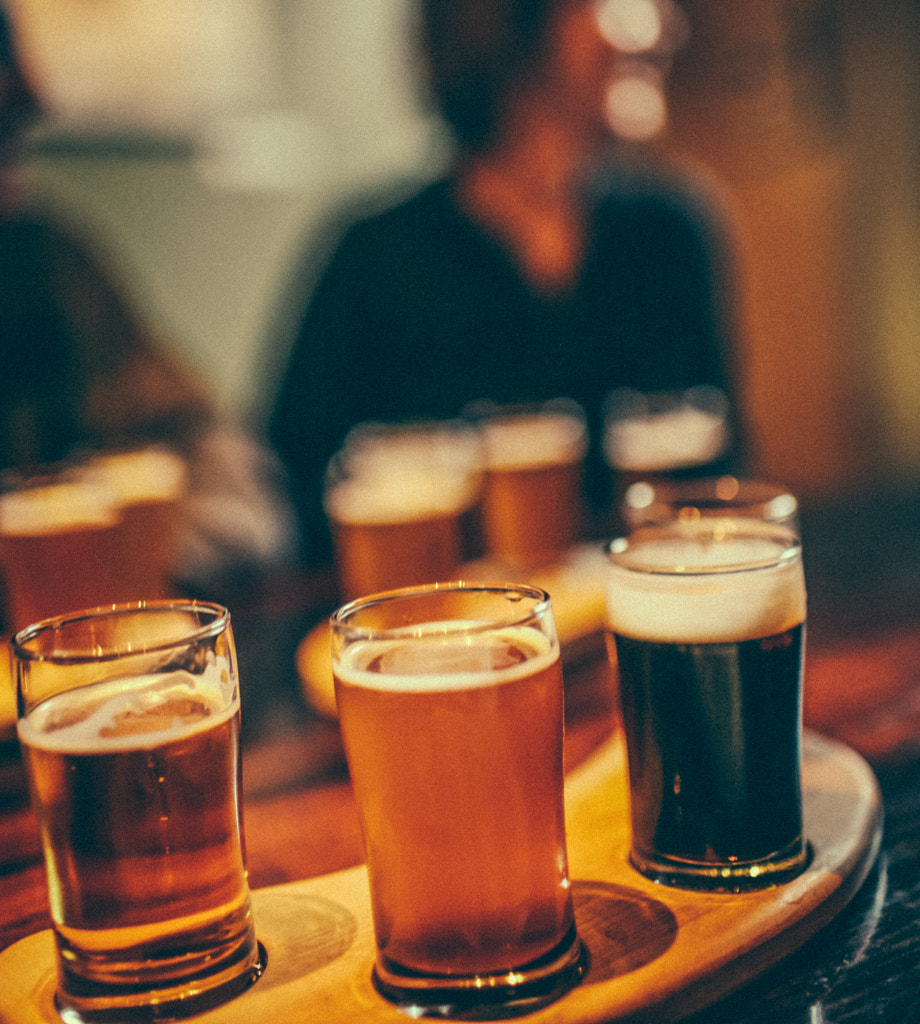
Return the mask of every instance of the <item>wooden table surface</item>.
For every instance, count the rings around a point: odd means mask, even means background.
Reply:
[[[885,830],[877,863],[848,907],[802,949],[737,993],[692,1017],[694,1024],[782,1022],[786,1024],[920,1019],[920,740],[920,494],[909,490],[866,495],[804,512],[802,528],[809,590],[809,645],[806,663],[805,722],[812,729],[845,742],[869,761],[879,781],[885,806]],[[356,810],[343,762],[337,726],[312,714],[302,701],[293,662],[296,645],[334,599],[328,578],[293,576],[246,585],[245,600],[218,594],[232,609],[244,689],[244,808],[248,865],[253,889],[312,877],[361,863],[362,853]],[[34,820],[18,782],[20,772],[16,747],[9,744],[0,754],[0,949],[49,925],[44,873]],[[616,727],[616,707],[601,646],[595,653],[566,666],[567,766],[579,765]]]

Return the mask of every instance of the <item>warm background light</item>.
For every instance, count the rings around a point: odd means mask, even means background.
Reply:
[[[740,5],[711,0],[598,0],[598,18],[628,57],[608,102],[611,121],[625,144],[686,169],[718,203],[736,244],[739,290],[735,306],[747,415],[760,471],[803,493],[832,494],[873,476],[920,478],[920,148],[920,8],[914,0],[750,0]],[[99,237],[142,305],[193,362],[217,367],[213,383],[223,404],[258,420],[271,400],[274,380],[285,355],[277,340],[293,312],[282,300],[304,248],[319,237],[332,208],[365,188],[435,174],[444,156],[443,135],[418,95],[412,46],[412,0],[161,0],[10,0],[56,118],[37,145],[33,170],[45,201]],[[670,63],[667,91],[658,83]]]

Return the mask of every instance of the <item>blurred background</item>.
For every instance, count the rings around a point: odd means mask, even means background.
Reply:
[[[209,382],[222,409],[260,429],[285,359],[285,298],[293,276],[312,271],[301,259],[318,242],[330,213],[349,197],[400,179],[432,177],[443,163],[446,142],[417,85],[410,0],[9,0],[26,55],[52,115],[31,138],[27,170],[46,205],[94,239],[144,312]],[[681,165],[722,205],[736,246],[738,287],[735,313],[742,363],[743,400],[758,474],[783,481],[807,501],[874,484],[920,480],[920,6],[913,0],[681,0],[689,31],[663,96],[655,82],[636,80],[619,99],[624,142]]]

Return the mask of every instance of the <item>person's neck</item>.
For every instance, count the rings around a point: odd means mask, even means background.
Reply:
[[[467,211],[508,249],[526,279],[536,290],[549,293],[567,290],[575,284],[583,262],[588,230],[584,187],[586,171],[593,161],[585,140],[575,138],[566,126],[530,111],[526,120],[519,118],[515,123],[528,125],[526,131],[505,131],[500,142],[488,151],[469,158],[458,175],[458,197]]]

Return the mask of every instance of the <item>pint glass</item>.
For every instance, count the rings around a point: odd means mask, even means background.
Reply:
[[[480,481],[478,438],[470,428],[446,422],[425,424],[363,425],[355,429],[328,468],[325,482],[324,505],[333,540],[337,570],[343,597],[349,599],[373,592],[454,577],[464,555],[464,523],[478,497]]]
[[[576,935],[568,876],[563,803],[563,693],[558,641],[548,595],[531,587],[446,584],[384,593],[348,604],[333,615],[333,666],[340,723],[363,830],[377,946],[375,981],[382,993],[416,1012],[432,1005],[464,1007],[555,998],[579,977],[581,951]]]
[[[713,477],[678,479],[653,479],[637,481],[627,488],[622,504],[622,519],[628,530],[658,522],[684,521],[706,517],[750,518],[785,525],[798,533],[799,527],[797,498],[784,487],[766,481],[738,478],[730,474]]]
[[[193,1014],[241,991],[260,975],[260,951],[254,933],[241,833],[239,737],[240,707],[235,653],[228,612],[219,606],[190,602],[131,604],[48,620],[20,630],[11,643],[19,706],[18,732],[42,840],[58,964],[57,1007],[67,1021],[151,1020]]]
[[[639,871],[665,884],[730,891],[782,882],[792,877],[804,867],[808,851],[803,837],[800,768],[802,680],[806,601],[800,546],[795,533],[785,526],[753,520],[710,518],[641,528],[609,545],[608,650],[618,676],[628,760],[632,833],[630,860]]]
[[[480,418],[484,451],[485,473],[482,501],[482,525],[487,557],[514,569],[526,569],[551,563],[561,557],[580,537],[583,525],[583,468],[587,445],[587,428],[583,410],[573,402],[560,400],[533,407],[498,407]]]
[[[0,562],[5,590],[7,625],[10,633],[37,621],[77,608],[84,608],[129,599],[123,588],[122,559],[124,536],[123,518],[111,492],[71,469],[16,481],[0,494]]]
[[[121,535],[122,555],[117,558],[122,574],[122,601],[166,598],[174,595],[175,589],[172,579],[180,524],[180,502],[187,488],[188,469],[184,460],[166,448],[149,447],[133,450],[98,454],[91,459],[85,469],[86,477],[111,491],[123,521]]]

